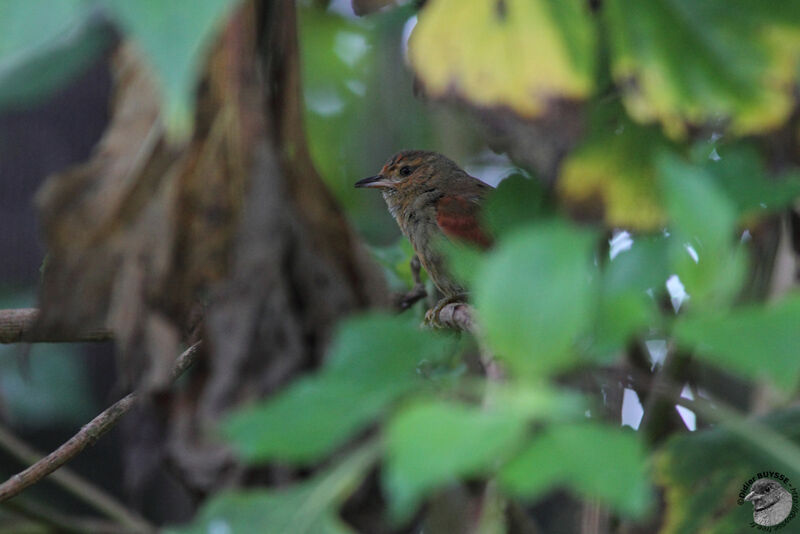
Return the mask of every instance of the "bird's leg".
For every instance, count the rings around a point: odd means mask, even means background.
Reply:
[[[415,284],[411,291],[398,295],[395,302],[395,307],[401,311],[404,311],[420,300],[427,296],[427,292],[424,285],[421,281],[420,273],[421,263],[417,255],[414,255],[410,261],[410,267],[412,276]]]
[[[460,294],[453,295],[440,299],[435,306],[427,311],[425,317],[424,324],[436,328],[441,328],[444,326],[440,323],[439,316],[443,308],[448,305],[454,303],[463,303],[467,301],[467,293],[458,293]]]

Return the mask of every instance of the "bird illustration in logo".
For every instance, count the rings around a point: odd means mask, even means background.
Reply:
[[[774,526],[779,524],[787,518],[791,511],[793,502],[791,494],[778,482],[770,478],[761,478],[754,482],[744,500],[752,503],[754,508],[753,514],[754,522],[759,525],[764,526]]]

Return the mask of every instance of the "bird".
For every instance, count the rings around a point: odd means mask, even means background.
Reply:
[[[743,499],[752,503],[754,508],[753,514],[754,522],[759,525],[766,526],[773,526],[777,525],[786,519],[790,513],[793,505],[793,501],[791,493],[787,490],[777,481],[769,478],[762,478],[755,481],[750,488],[751,490]]]
[[[442,238],[473,245],[483,250],[491,246],[492,238],[482,225],[480,219],[482,204],[492,187],[467,173],[449,158],[437,152],[421,150],[404,150],[393,155],[385,164],[377,175],[362,179],[355,183],[355,188],[375,188],[381,191],[390,213],[396,221],[401,231],[409,240],[415,253],[412,264],[417,258],[443,297],[426,315],[427,322],[437,326],[439,313],[446,304],[467,300],[467,288],[453,276],[446,264],[443,254],[437,245]]]

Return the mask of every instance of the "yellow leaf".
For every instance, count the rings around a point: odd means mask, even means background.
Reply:
[[[604,5],[610,45],[612,74],[622,89],[626,110],[638,122],[660,122],[666,134],[674,139],[684,139],[690,127],[711,124],[719,128],[726,127],[735,135],[759,133],[777,128],[787,119],[794,106],[793,94],[800,57],[800,8],[796,2],[765,3],[748,0],[653,0],[643,2],[620,0],[609,0]]]
[[[430,0],[420,15],[418,24],[409,42],[410,61],[428,93],[436,98],[451,95],[461,97],[478,106],[510,108],[522,116],[537,117],[545,112],[549,100],[557,98],[578,99],[588,97],[593,87],[595,44],[595,28],[585,3],[578,0]]]
[[[668,144],[656,128],[639,126],[624,119],[619,119],[619,123],[595,125],[595,133],[589,136],[584,143],[573,151],[563,163],[557,185],[559,195],[569,208],[602,212],[604,222],[610,227],[619,227],[644,231],[656,230],[666,224],[666,215],[660,201],[653,158],[659,150]]]

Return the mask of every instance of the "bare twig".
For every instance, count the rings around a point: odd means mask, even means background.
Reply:
[[[138,514],[128,509],[121,503],[101,489],[79,476],[67,468],[62,468],[52,474],[52,480],[66,490],[102,513],[120,524],[140,531],[147,530],[148,525],[145,519]],[[12,434],[7,428],[0,426],[0,446],[21,462],[33,465],[43,456],[27,444]]]
[[[36,323],[39,316],[39,310],[31,308],[15,309],[0,310],[0,343],[69,342],[83,342],[104,341],[112,339],[112,331],[105,329],[96,329],[78,333],[53,332],[39,331],[36,327]]]
[[[132,392],[100,414],[90,422],[82,427],[80,431],[54,451],[38,461],[23,471],[11,477],[0,486],[0,503],[14,496],[51,473],[78,454],[86,447],[92,444],[101,436],[116,424],[136,403],[140,397],[138,393]],[[180,376],[195,360],[202,342],[197,342],[179,356],[173,370],[173,378]]]
[[[29,501],[21,499],[14,499],[3,503],[3,508],[12,512],[33,522],[49,527],[50,531],[67,534],[89,534],[93,533],[112,534],[137,534],[144,531],[140,528],[121,525],[115,522],[66,515],[39,502]]]
[[[473,318],[474,313],[474,309],[466,303],[460,302],[455,302],[446,305],[442,308],[438,316],[438,322],[443,326],[449,328],[467,331],[477,335],[476,323]]]

